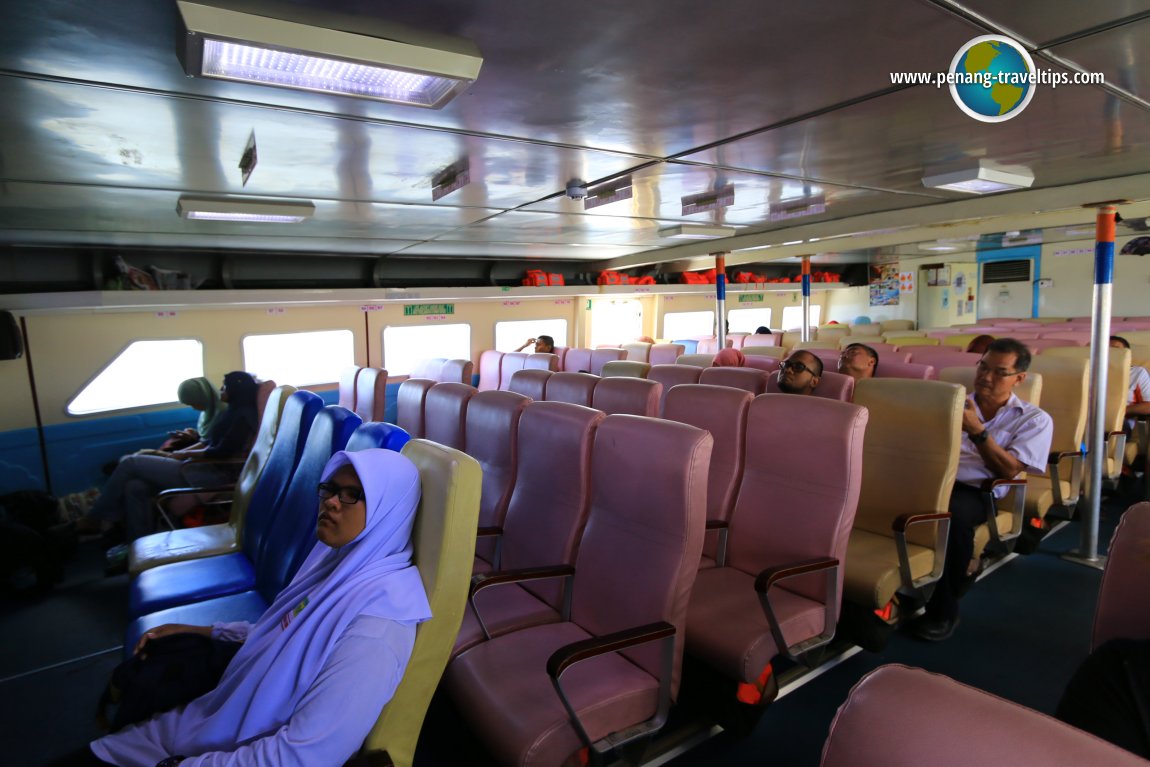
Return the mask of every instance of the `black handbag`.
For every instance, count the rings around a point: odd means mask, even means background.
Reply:
[[[201,634],[181,633],[150,640],[143,651],[115,668],[100,700],[97,718],[101,725],[113,732],[185,704],[215,688],[232,658],[243,643],[213,639]],[[115,714],[109,720],[107,712],[110,705],[115,705]]]

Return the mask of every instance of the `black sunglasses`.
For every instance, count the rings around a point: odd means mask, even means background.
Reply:
[[[782,371],[791,370],[798,374],[807,372],[816,377],[818,374],[814,369],[801,362],[792,360],[786,360],[780,364],[780,368]]]

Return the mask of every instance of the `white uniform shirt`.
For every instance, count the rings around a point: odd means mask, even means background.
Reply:
[[[1129,392],[1128,403],[1143,402],[1150,402],[1150,374],[1145,368],[1138,366],[1132,366],[1130,373],[1130,388]]]
[[[1053,421],[1047,413],[1034,405],[1023,401],[1012,393],[1008,400],[989,421],[983,421],[985,428],[995,442],[1023,464],[1027,472],[1045,475],[1053,434]],[[969,435],[964,433],[961,445],[957,481],[976,486],[986,479],[997,477],[983,460],[976,445],[971,441]],[[1004,495],[1009,488],[1000,488],[995,492],[997,497]],[[972,393],[967,399],[975,401]],[[984,417],[979,410],[980,421]]]

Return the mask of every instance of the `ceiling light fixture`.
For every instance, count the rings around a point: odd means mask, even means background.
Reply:
[[[468,87],[477,77],[483,60],[475,46],[466,40],[435,38],[407,31],[385,30],[374,36],[234,11],[185,0],[177,0],[183,27],[178,55],[186,73],[192,77],[206,77],[378,100],[393,103],[439,109]]]
[[[1022,166],[1000,166],[985,160],[978,160],[977,163],[940,169],[932,174],[924,177],[921,181],[925,187],[975,194],[984,194],[1016,189],[1030,188],[1034,181],[1033,172]]]
[[[315,207],[312,202],[241,199],[220,199],[180,197],[177,204],[177,213],[184,219],[239,222],[274,223],[299,223],[313,216]]]
[[[737,231],[734,227],[694,224],[683,224],[662,229],[658,232],[660,237],[672,239],[716,239],[735,235]]]

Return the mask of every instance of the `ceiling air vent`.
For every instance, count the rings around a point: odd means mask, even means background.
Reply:
[[[982,273],[982,284],[1013,282],[1029,282],[1031,278],[1031,259],[1026,259],[987,262],[983,264]]]

